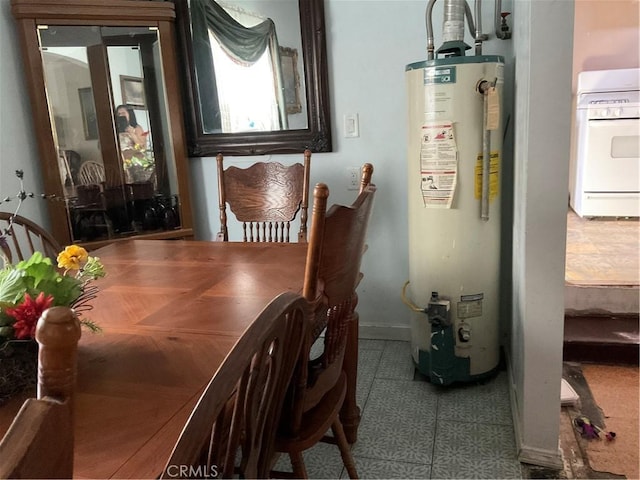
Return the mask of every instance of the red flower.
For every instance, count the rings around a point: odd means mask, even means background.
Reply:
[[[31,339],[35,338],[36,324],[43,311],[50,307],[54,299],[51,295],[45,297],[44,292],[40,292],[34,301],[26,292],[23,302],[14,308],[8,308],[5,310],[8,315],[16,319],[13,325],[15,337],[18,339]]]

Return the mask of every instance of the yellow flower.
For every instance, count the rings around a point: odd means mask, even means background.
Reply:
[[[88,252],[82,247],[76,245],[72,245],[67,247],[57,256],[58,267],[68,270],[80,270],[81,266],[88,260]]]

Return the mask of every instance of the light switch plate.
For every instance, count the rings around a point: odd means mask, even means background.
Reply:
[[[359,122],[357,113],[353,113],[349,114],[344,114],[344,138],[350,138],[359,137]]]

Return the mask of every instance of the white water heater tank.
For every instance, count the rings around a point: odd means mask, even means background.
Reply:
[[[500,165],[502,161],[502,122],[500,106],[504,66],[503,58],[496,56],[460,56],[425,61],[407,65],[406,72],[409,104],[408,147],[409,288],[406,295],[418,306],[435,305],[443,315],[411,312],[412,352],[417,367],[435,383],[446,384],[487,376],[497,370],[499,361],[500,183]],[[483,167],[483,151],[489,151],[490,163]],[[483,172],[489,172],[488,179],[483,187]],[[487,200],[482,210],[483,189]],[[484,93],[487,85],[491,85],[489,93]]]

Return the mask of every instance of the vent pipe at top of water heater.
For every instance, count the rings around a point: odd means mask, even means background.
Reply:
[[[444,10],[443,33],[443,43],[452,42],[464,42],[464,19],[465,11],[464,7],[466,4],[466,0],[445,0]]]
[[[438,49],[438,53],[445,54],[451,54],[455,56],[464,56],[464,52],[470,48],[469,46],[464,43],[464,19],[466,18],[469,29],[474,35],[475,41],[475,51],[476,55],[481,55],[482,51],[482,41],[488,39],[487,35],[481,33],[480,11],[481,0],[476,0],[475,6],[477,26],[476,28],[471,10],[466,0],[445,0],[444,10],[443,31],[443,45]],[[436,0],[429,0],[426,11],[427,51],[428,60],[433,60],[435,52],[432,15],[433,7]]]

